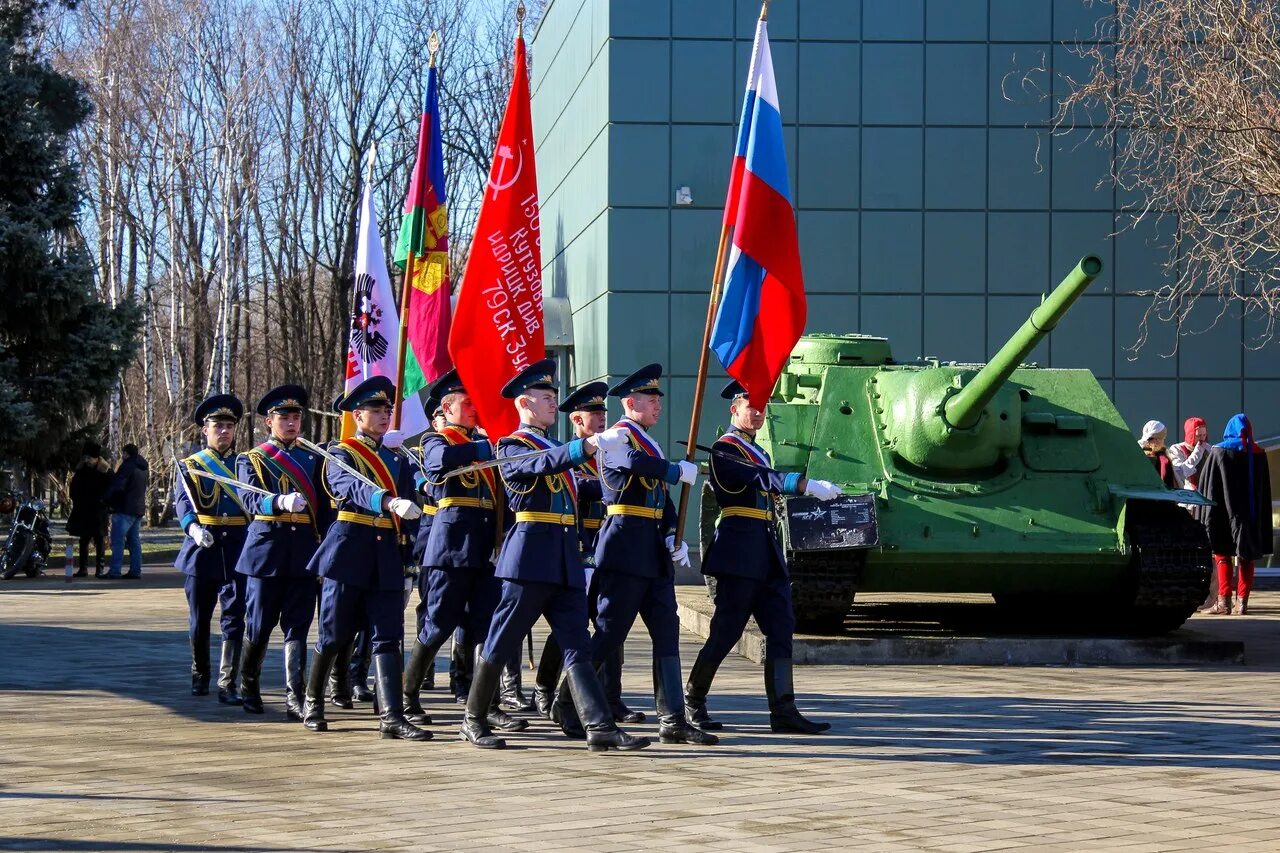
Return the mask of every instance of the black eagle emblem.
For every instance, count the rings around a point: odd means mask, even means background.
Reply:
[[[354,309],[351,316],[351,347],[363,363],[371,363],[382,359],[388,352],[389,342],[377,328],[382,319],[383,310],[372,302],[372,292],[375,282],[372,276],[363,273],[356,275],[354,298]]]

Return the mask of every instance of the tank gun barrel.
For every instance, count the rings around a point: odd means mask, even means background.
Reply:
[[[1085,256],[1074,269],[1040,304],[1017,331],[976,375],[957,393],[945,401],[945,418],[948,424],[959,429],[969,429],[977,423],[987,405],[1025,358],[1057,324],[1077,299],[1101,272],[1103,264],[1097,256]]]

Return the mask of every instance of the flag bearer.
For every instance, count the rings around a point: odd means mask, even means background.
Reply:
[[[644,620],[652,641],[654,690],[659,718],[659,738],[665,743],[716,744],[719,739],[690,726],[685,718],[679,655],[679,623],[676,609],[673,560],[688,565],[687,544],[675,545],[677,513],[668,496],[668,486],[696,481],[697,467],[689,461],[669,462],[647,431],[658,423],[662,411],[661,364],[649,364],[610,389],[610,395],[622,398],[625,416],[616,426],[625,430],[628,443],[623,451],[605,453],[600,465],[602,493],[607,512],[596,545],[597,610],[592,644],[593,660],[604,678],[621,680],[618,653],[638,615]]]
[[[384,445],[396,390],[390,379],[375,375],[346,394],[339,407],[354,414],[356,435],[339,443],[324,464],[324,485],[336,508],[336,516],[312,562],[312,569],[323,581],[315,659],[307,682],[304,725],[313,731],[325,731],[324,692],[328,672],[340,648],[350,643],[358,627],[368,625],[382,737],[425,741],[432,735],[406,721],[400,695],[404,599],[403,587],[405,554],[401,540],[411,541],[421,510],[415,498],[416,488],[411,464],[400,451]]]
[[[317,500],[321,457],[297,444],[304,410],[310,397],[304,387],[288,383],[271,390],[258,402],[257,413],[265,418],[270,435],[267,441],[240,455],[236,463],[239,481],[274,493],[268,497],[246,491],[241,497],[252,518],[236,570],[246,576],[246,640],[242,665],[242,694],[244,711],[255,714],[264,713],[259,679],[271,632],[278,623],[284,632],[285,692],[286,715],[289,719],[302,720],[307,636],[315,613],[317,582],[307,569],[328,518],[328,509]]]
[[[477,411],[454,369],[436,382],[429,393],[441,401],[446,421],[441,430],[423,439],[422,452],[427,492],[438,506],[422,559],[423,569],[420,580],[422,625],[406,666],[403,685],[405,712],[411,721],[426,717],[420,703],[420,689],[426,669],[444,643],[465,620],[465,631],[479,644],[486,638],[501,588],[493,573],[493,557],[499,529],[500,492],[496,484],[496,472],[491,468],[448,477],[459,468],[491,459],[494,451],[487,438],[476,435]],[[489,714],[489,725],[505,731],[519,731],[528,726],[525,720],[514,718],[498,708],[495,700]]]
[[[720,730],[723,725],[709,717],[705,700],[717,669],[742,634],[748,619],[753,616],[766,638],[765,683],[773,732],[816,734],[830,729],[829,724],[812,722],[801,715],[795,704],[792,668],[792,638],[794,623],[789,576],[773,517],[774,495],[808,495],[829,501],[843,492],[827,481],[805,479],[798,473],[783,475],[771,471],[771,461],[766,451],[754,442],[757,432],[764,425],[765,413],[751,406],[746,390],[736,381],[729,381],[720,394],[730,401],[731,428],[715,442],[710,464],[710,478],[721,513],[701,570],[704,574],[716,578],[715,609],[708,638],[689,675],[685,696],[691,724],[703,730]]]
[[[498,689],[504,664],[519,657],[523,639],[538,617],[545,615],[564,653],[564,670],[591,751],[634,750],[648,746],[649,739],[632,737],[617,728],[591,664],[586,623],[585,578],[580,556],[576,508],[576,490],[571,469],[586,462],[601,447],[621,448],[626,440],[619,429],[562,444],[547,437],[546,430],[555,423],[557,408],[554,359],[545,359],[528,367],[502,387],[502,396],[515,401],[522,426],[498,443],[498,457],[513,460],[500,468],[514,522],[499,555],[496,572],[502,583],[502,594],[487,639],[478,658],[461,733],[463,738],[480,748],[501,748],[506,742],[492,734],[487,717]],[[519,458],[533,452],[542,452],[533,458]]]
[[[204,448],[182,460],[174,490],[175,512],[186,535],[177,557],[176,568],[185,575],[184,585],[189,611],[189,635],[192,658],[192,695],[207,695],[210,677],[210,624],[215,604],[221,607],[220,624],[222,635],[218,698],[222,704],[242,704],[237,686],[245,624],[245,577],[234,570],[245,540],[247,517],[235,488],[192,475],[190,471],[199,471],[235,480],[235,453],[233,449],[236,428],[243,414],[243,403],[231,394],[216,394],[203,401],[193,412],[193,419],[200,427]]]

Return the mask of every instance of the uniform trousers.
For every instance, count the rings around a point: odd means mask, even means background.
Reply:
[[[277,624],[281,625],[285,642],[296,641],[305,643],[316,611],[317,583],[315,576],[308,575],[297,577],[261,577],[249,576],[246,581],[246,630],[248,642],[265,645]]]
[[[597,568],[592,579],[597,591],[592,648],[593,661],[598,664],[608,659],[615,649],[623,645],[637,615],[643,620],[651,637],[654,658],[677,656],[679,652],[679,626],[674,589],[674,580],[672,576],[648,578]]]
[[[246,593],[246,576],[235,573],[233,581],[226,581],[216,578],[203,578],[188,575],[184,577],[184,586],[189,612],[189,636],[192,641],[209,636],[214,607],[220,605],[220,626],[223,640],[234,642],[242,639],[245,631]]]
[[[418,641],[436,652],[457,628],[462,627],[470,640],[482,645],[488,635],[491,620],[501,594],[501,583],[488,568],[458,568],[432,567],[424,570],[426,577],[426,588],[418,606],[421,617]]]
[[[792,606],[789,579],[781,573],[775,573],[765,580],[725,575],[717,576],[714,603],[715,607],[708,638],[700,656],[706,656],[707,662],[719,665],[740,639],[749,618],[754,617],[766,640],[766,656],[773,659],[791,659],[795,624]]]
[[[503,579],[500,597],[482,653],[487,662],[505,665],[519,659],[522,644],[530,629],[540,616],[545,616],[554,638],[563,652],[564,667],[569,667],[580,661],[589,664],[590,642],[588,637],[586,598],[582,590],[555,583]]]
[[[367,626],[371,638],[372,656],[388,653],[400,654],[403,637],[403,615],[404,595],[402,587],[386,590],[366,588],[325,578],[320,597],[318,638],[316,645],[317,654],[342,648],[353,640],[357,631]]]

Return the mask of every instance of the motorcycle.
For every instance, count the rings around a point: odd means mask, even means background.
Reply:
[[[7,580],[24,571],[27,577],[36,577],[45,569],[52,544],[45,502],[32,496],[16,507],[7,541],[0,557],[0,577]]]

